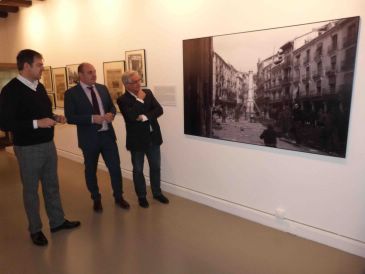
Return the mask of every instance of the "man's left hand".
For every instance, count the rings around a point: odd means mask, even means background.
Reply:
[[[66,123],[66,119],[65,116],[61,115],[54,115],[54,120],[58,123],[64,124]]]
[[[104,115],[104,119],[109,123],[111,123],[114,119],[115,115],[112,113],[109,112]]]

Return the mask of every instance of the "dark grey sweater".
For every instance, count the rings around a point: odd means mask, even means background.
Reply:
[[[47,117],[53,119],[52,107],[51,102],[43,85],[40,82],[37,87],[37,91],[32,90],[16,78],[14,78],[6,85],[5,85],[0,94],[0,127],[4,130],[12,132],[14,145],[21,146],[40,144],[53,140],[54,132],[53,128],[43,128],[33,129],[33,120],[36,120]]]

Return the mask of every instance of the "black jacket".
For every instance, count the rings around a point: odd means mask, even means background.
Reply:
[[[144,89],[146,96],[143,104],[127,91],[123,95],[118,98],[117,103],[124,118],[126,127],[126,146],[127,150],[138,151],[143,151],[147,149],[150,144],[157,145],[161,145],[163,141],[159,125],[157,119],[159,117],[163,114],[163,109],[149,89]],[[148,121],[143,122],[137,121],[137,117],[142,114],[148,118]]]

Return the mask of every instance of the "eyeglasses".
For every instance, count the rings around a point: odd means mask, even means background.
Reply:
[[[131,81],[127,84],[132,84],[133,85],[134,84],[141,83],[142,80],[140,79],[138,79],[134,81]]]

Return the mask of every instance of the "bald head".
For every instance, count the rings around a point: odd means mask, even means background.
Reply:
[[[85,63],[81,63],[78,67],[78,72],[81,83],[82,82],[87,85],[92,85],[96,83],[96,71],[94,67],[94,66],[89,63],[83,62]]]

